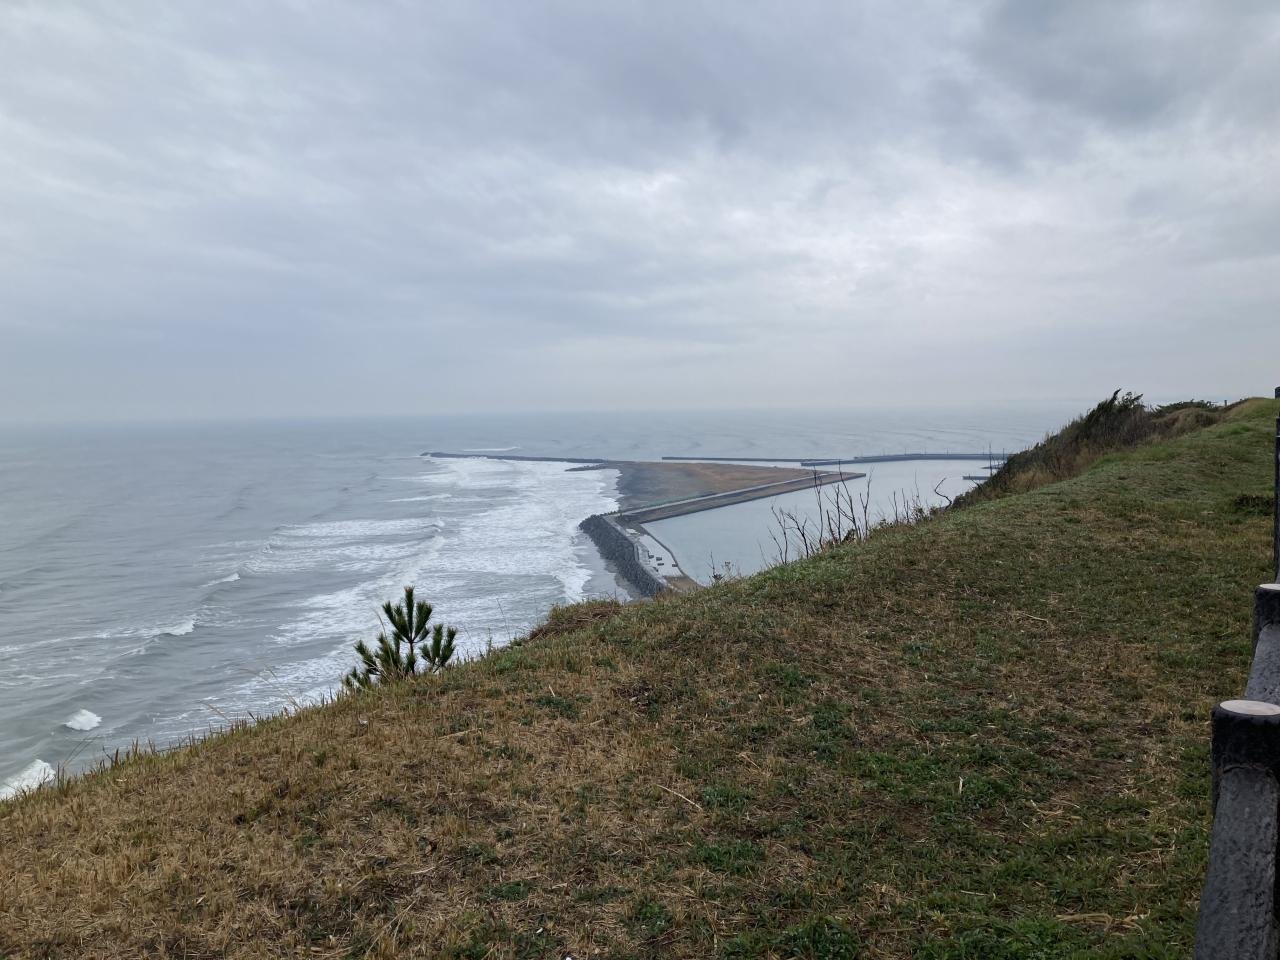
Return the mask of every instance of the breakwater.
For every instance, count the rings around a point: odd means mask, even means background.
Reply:
[[[650,597],[669,589],[667,582],[642,561],[639,546],[610,515],[596,514],[584,519],[579,526],[591,539],[602,556],[643,596]]]
[[[838,466],[844,464],[866,464],[914,461],[981,460],[1001,462],[1009,458],[1009,454],[985,452],[937,453],[916,452],[912,453],[871,455],[840,458],[812,458],[664,456],[662,461],[687,462],[711,462],[724,463],[729,462],[752,463],[795,463],[802,467]]]
[[[642,523],[695,513],[744,502],[861,478],[866,475],[861,473],[816,473],[808,476],[706,495],[660,504],[651,505],[618,513],[620,517],[631,523]]]
[[[526,462],[556,462],[589,465],[598,465],[607,462],[607,458],[583,458],[548,456],[518,455],[503,453],[424,451],[420,456],[425,457],[452,459],[475,459],[500,460]]]
[[[978,460],[1000,462],[1008,459],[1008,453],[976,452],[916,452],[912,453],[870,455],[839,458],[740,457],[670,455],[661,457],[661,461],[691,463],[787,463],[807,467],[838,466],[844,464],[866,464],[914,461]],[[627,462],[598,458],[519,455],[503,453],[424,451],[420,456],[451,459],[482,459],[533,462],[558,462],[582,465],[606,466],[612,463]]]

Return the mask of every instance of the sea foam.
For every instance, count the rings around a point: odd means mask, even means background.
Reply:
[[[0,785],[0,800],[8,799],[17,795],[37,788],[44,784],[56,779],[56,770],[50,765],[42,760],[36,759],[19,773]]]
[[[101,717],[85,708],[77,711],[64,721],[64,726],[72,730],[81,731],[91,731],[101,723]]]
[[[575,546],[579,523],[589,515],[616,509],[614,474],[608,471],[574,472],[555,462],[461,459],[448,461],[444,475],[458,492],[485,491],[482,510],[451,519],[441,532],[440,549],[409,564],[400,577],[404,583],[440,584],[439,607],[445,613],[445,599],[450,599],[447,617],[484,637],[489,630],[506,639],[527,628],[553,604],[580,600],[591,573],[579,559]]]
[[[287,691],[292,699],[303,700],[331,692],[338,677],[355,661],[351,646],[355,638],[371,639],[378,629],[377,608],[383,601],[396,599],[405,584],[413,584],[435,606],[435,620],[459,627],[459,656],[481,653],[490,642],[500,645],[530,628],[553,604],[581,600],[591,573],[578,556],[578,523],[589,515],[617,509],[615,477],[612,471],[571,472],[554,462],[461,459],[445,461],[435,475],[457,503],[469,503],[471,510],[435,519],[433,536],[397,545],[404,551],[398,563],[370,564],[374,577],[356,585],[312,595],[291,603],[299,613],[268,635],[273,644],[322,650],[317,657],[275,666],[269,677],[254,678],[234,693],[234,698],[257,703]],[[376,525],[310,525],[289,530],[300,542],[317,533],[408,532],[404,521],[378,521]],[[322,545],[331,553],[324,566],[331,570],[358,545],[333,539]]]

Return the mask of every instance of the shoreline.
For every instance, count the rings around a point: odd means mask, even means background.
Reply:
[[[566,464],[568,471],[616,470],[617,509],[609,513],[589,516],[578,524],[619,581],[642,598],[669,591],[682,592],[697,588],[701,582],[682,569],[674,551],[661,542],[644,524],[864,478],[865,472],[841,469],[842,465],[947,460],[987,460],[993,465],[1006,459],[1006,454],[961,452],[957,454],[925,452],[827,459],[785,460],[757,457],[749,458],[666,456],[659,460],[630,460],[603,458],[542,456],[521,454],[434,451],[421,456],[446,459],[479,459]]]
[[[644,522],[689,514],[861,477],[863,473],[848,473],[772,465],[668,459],[653,461],[483,453],[425,452],[424,457],[446,459],[478,459],[567,464],[569,472],[616,470],[617,509],[607,514],[592,514],[577,525],[589,538],[602,558],[640,597],[651,597],[667,591],[686,591],[698,587],[697,581],[679,566],[674,554],[643,527]],[[659,557],[644,543],[647,538],[666,552],[666,557]]]

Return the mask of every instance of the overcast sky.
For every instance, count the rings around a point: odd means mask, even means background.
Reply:
[[[87,419],[537,409],[816,406],[1093,398],[1121,385],[1162,397],[1267,394],[1280,379],[1280,4],[1265,2],[758,3],[333,2],[6,3],[0,6],[0,420]]]

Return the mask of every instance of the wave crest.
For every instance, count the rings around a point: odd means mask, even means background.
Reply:
[[[63,725],[70,729],[83,732],[95,729],[101,722],[101,717],[87,709],[80,709],[67,718]]]
[[[56,779],[56,771],[51,765],[40,759],[36,759],[19,773],[0,785],[0,800],[5,800],[20,794],[34,790],[46,783]]]

